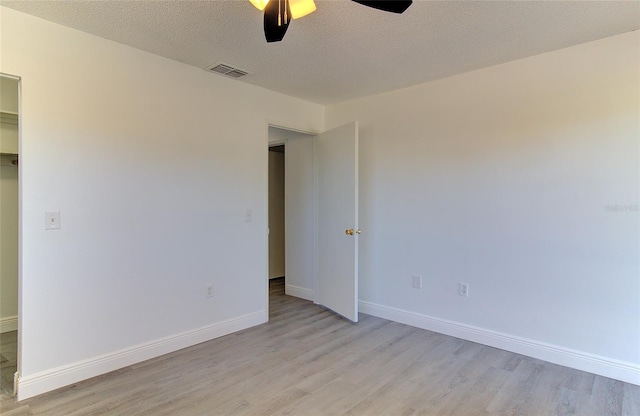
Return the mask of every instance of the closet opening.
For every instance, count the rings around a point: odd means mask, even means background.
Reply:
[[[19,138],[19,78],[2,74],[0,78],[0,396],[15,396],[14,382],[18,369],[18,344],[19,340],[18,327],[19,249]]]

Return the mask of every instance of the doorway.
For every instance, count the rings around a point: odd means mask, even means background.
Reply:
[[[285,219],[285,145],[282,144],[269,147],[268,176],[269,176],[268,191],[269,195],[268,208],[269,215],[268,219],[269,235],[269,279],[280,279],[284,280],[286,268],[286,260]]]
[[[19,78],[0,74],[0,395],[14,396],[14,378],[17,371],[18,361],[18,272],[19,256],[18,252],[19,232],[19,149],[18,140]]]
[[[275,286],[288,295],[308,300],[314,301],[315,281],[315,223],[314,172],[313,135],[273,126],[268,127],[269,186],[269,244],[268,265],[270,286]],[[274,200],[270,200],[273,193]]]
[[[269,146],[268,159],[268,250],[269,305],[270,312],[277,312],[277,305],[283,302],[279,301],[285,294],[286,252],[285,229],[285,144]]]
[[[318,303],[354,322],[358,320],[358,297],[357,293],[358,277],[358,237],[361,231],[358,227],[358,122],[352,122],[316,135],[305,134],[276,127],[269,126],[269,147],[284,145],[284,201],[285,211],[284,222],[285,268],[284,289],[286,294]]]

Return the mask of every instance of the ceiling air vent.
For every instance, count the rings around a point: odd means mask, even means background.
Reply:
[[[225,64],[217,64],[206,68],[206,70],[215,73],[236,79],[244,76],[248,74],[247,72],[230,66]]]

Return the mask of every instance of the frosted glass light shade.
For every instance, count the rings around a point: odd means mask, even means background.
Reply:
[[[311,13],[316,10],[316,6],[313,0],[289,0],[292,20],[303,17]],[[259,0],[251,0],[252,2]]]
[[[270,0],[250,0],[250,1],[257,9],[261,11],[264,10],[264,9],[269,1]]]
[[[290,8],[292,20],[303,17],[311,13],[316,10],[316,6],[313,0],[288,0]],[[270,0],[249,0],[258,10],[264,10],[269,1]]]

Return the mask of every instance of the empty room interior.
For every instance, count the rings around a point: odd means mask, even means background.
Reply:
[[[306,0],[30,2],[0,0],[1,149],[0,412],[4,415],[436,415],[570,415],[640,415],[640,1],[395,1]]]

